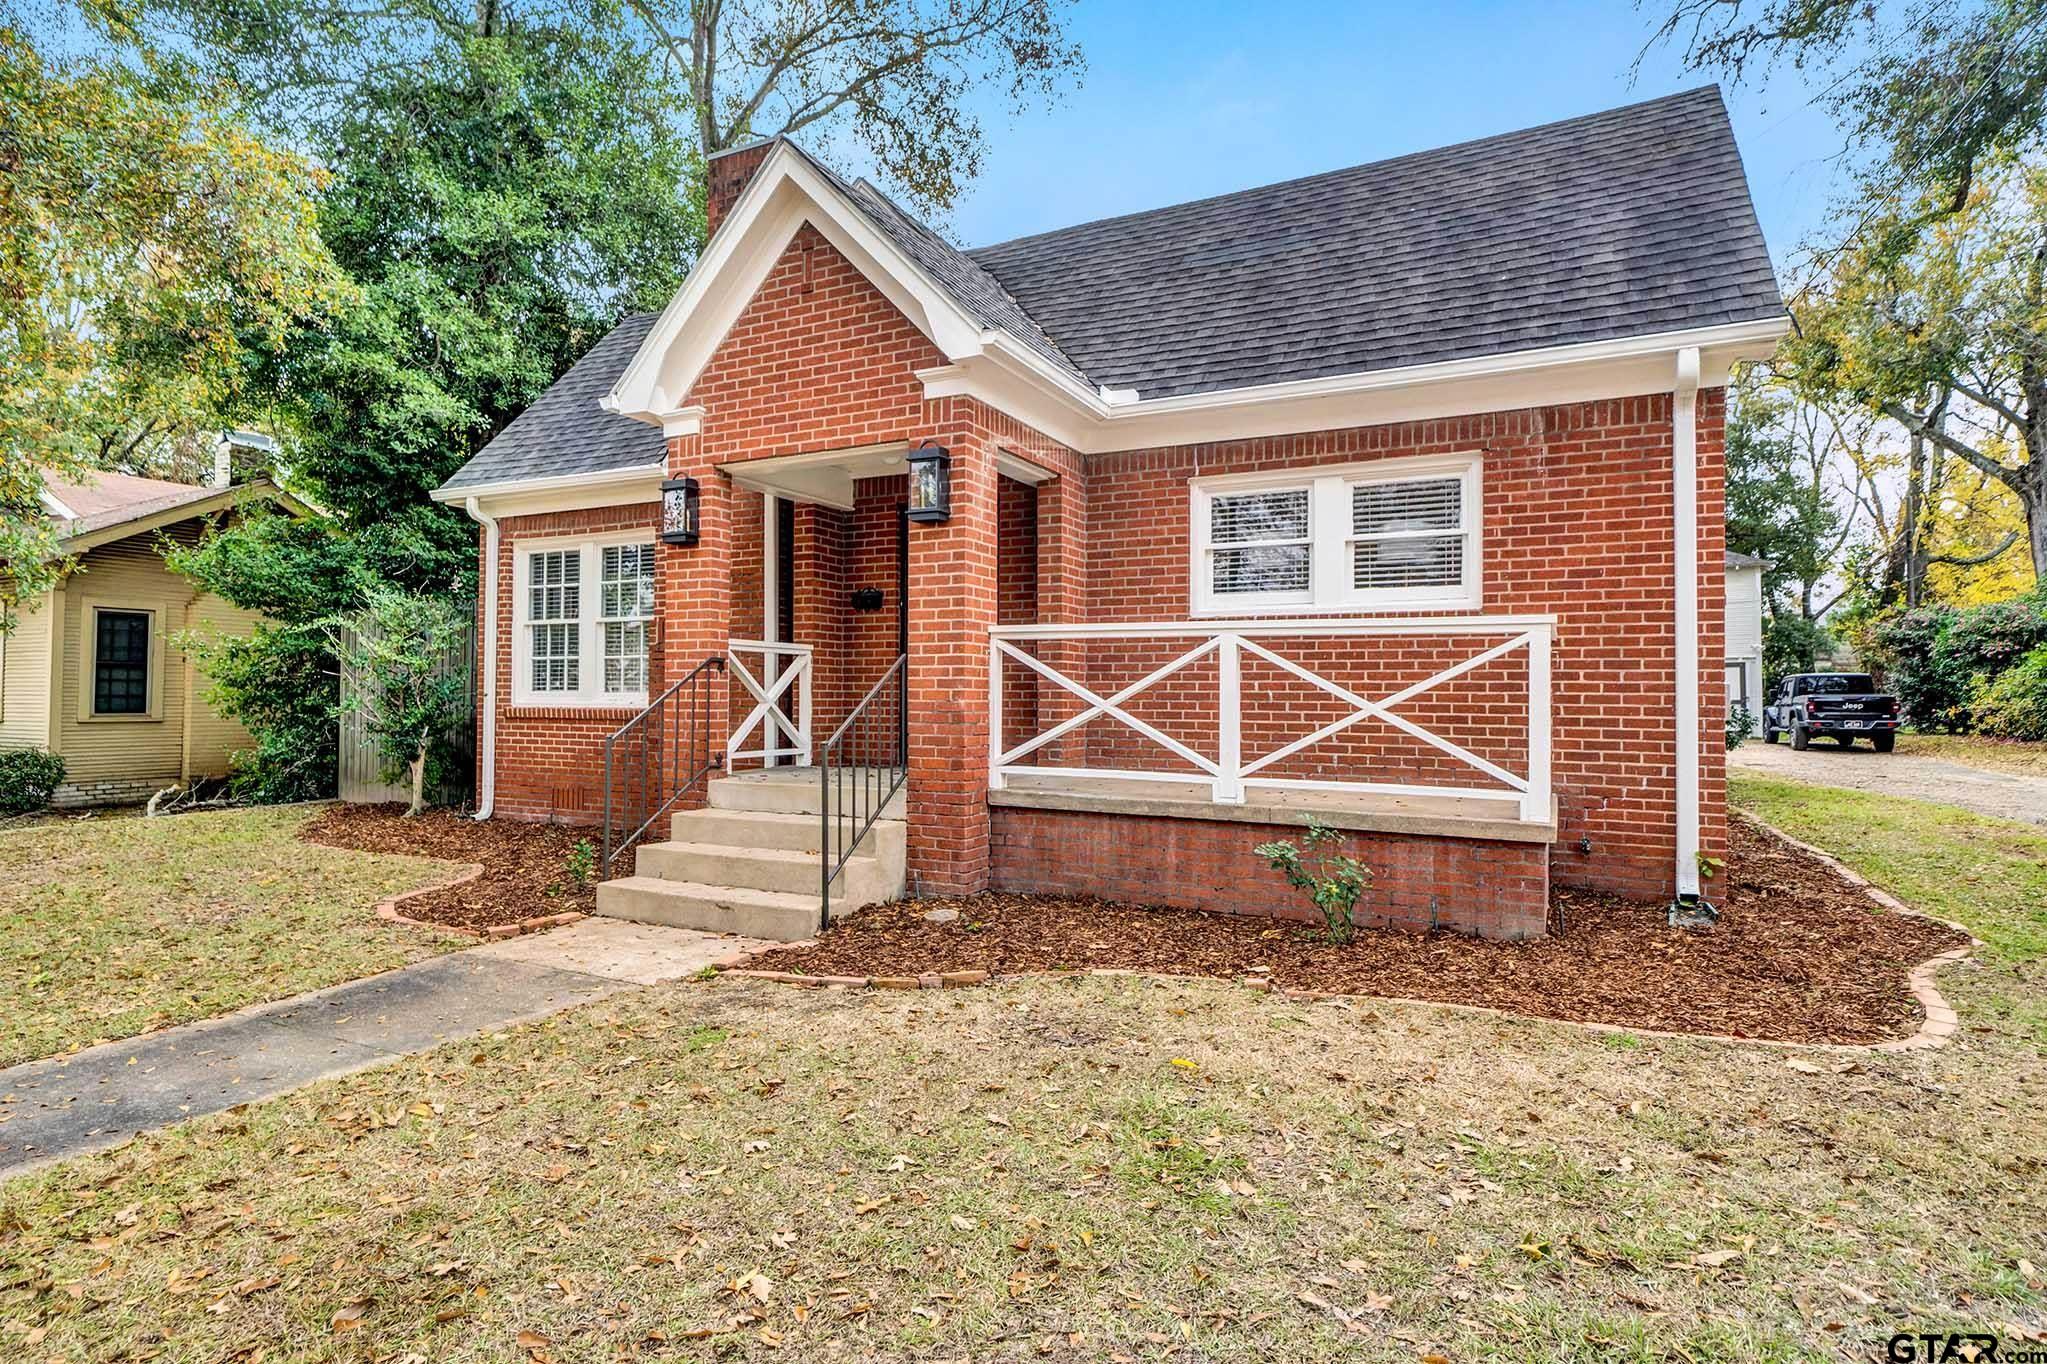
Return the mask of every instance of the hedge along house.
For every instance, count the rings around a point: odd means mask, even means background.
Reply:
[[[1723,847],[1722,412],[1729,365],[1768,352],[1787,324],[1721,99],[1708,88],[1569,122],[962,252],[862,182],[848,183],[784,140],[738,149],[711,162],[707,249],[667,310],[628,320],[439,491],[483,526],[483,813],[605,823],[608,870],[601,910],[657,921],[808,937],[830,881],[833,911],[896,892],[1046,891],[1255,913],[1306,909],[1251,849],[1319,816],[1376,872],[1360,911],[1370,921],[1521,938],[1544,933],[1551,880],[1646,898],[1697,897],[1701,858]],[[617,852],[662,817],[668,838]]]

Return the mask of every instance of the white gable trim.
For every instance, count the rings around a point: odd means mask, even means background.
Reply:
[[[681,406],[724,338],[804,224],[809,223],[952,361],[979,357],[994,338],[1005,344],[1010,338],[987,329],[956,303],[951,295],[874,227],[864,213],[786,143],[777,143],[730,210],[684,285],[657,322],[601,406],[680,434],[695,429],[702,413]],[[1060,376],[1075,392],[1086,392],[1071,376]]]

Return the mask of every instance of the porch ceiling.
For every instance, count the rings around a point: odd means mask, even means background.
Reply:
[[[908,441],[897,441],[846,449],[804,453],[728,463],[722,467],[737,485],[759,492],[848,511],[853,508],[855,480],[907,473]],[[998,472],[1012,479],[1034,486],[1054,479],[1055,474],[1006,450],[997,453]]]

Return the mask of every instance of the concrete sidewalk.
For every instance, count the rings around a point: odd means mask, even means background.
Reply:
[[[117,1145],[132,1135],[277,1094],[475,1034],[550,1015],[627,989],[691,975],[712,962],[773,944],[593,917],[561,929],[473,948],[306,995],[0,1072],[0,1180],[57,1159]]]

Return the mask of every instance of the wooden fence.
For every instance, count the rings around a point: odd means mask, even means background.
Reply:
[[[365,683],[343,659],[340,675],[341,714],[339,723],[338,794],[342,801],[356,803],[409,802],[411,789],[403,782],[386,782],[383,777],[381,762],[375,744],[366,741],[364,717],[350,706],[351,698],[361,694]],[[458,758],[456,779],[429,790],[429,799],[438,804],[462,804],[470,789],[474,748],[476,635],[473,624],[460,643],[449,647],[441,667],[465,676],[472,699],[466,736],[468,743],[459,745],[469,761]]]

